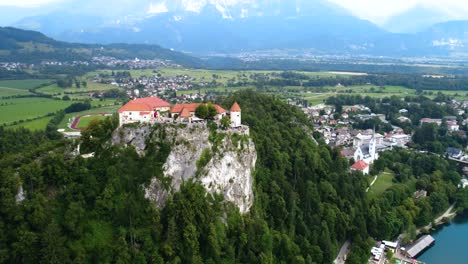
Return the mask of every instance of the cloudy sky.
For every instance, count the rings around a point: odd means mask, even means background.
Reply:
[[[370,20],[378,24],[382,24],[389,18],[416,6],[423,6],[429,8],[437,9],[442,11],[450,17],[454,19],[468,19],[468,1],[464,0],[386,0],[328,0],[342,6],[349,10],[356,15],[362,18]],[[0,0],[0,6],[4,6],[27,7],[36,8],[51,4],[56,4],[60,2],[70,2],[74,0],[4,0]],[[218,2],[229,5],[238,2],[256,1],[254,0],[181,0],[194,5],[202,5],[207,2]],[[107,0],[96,0],[96,2],[105,1]]]

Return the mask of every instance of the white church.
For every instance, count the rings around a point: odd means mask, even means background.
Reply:
[[[354,160],[357,162],[351,166],[351,169],[354,170],[360,171],[365,174],[369,173],[370,166],[373,162],[379,158],[379,154],[377,150],[378,144],[381,144],[381,139],[382,141],[383,136],[379,134],[376,134],[374,130],[372,135],[360,135],[356,136],[356,138],[354,142],[356,149],[354,153]],[[380,135],[380,137],[377,136]]]

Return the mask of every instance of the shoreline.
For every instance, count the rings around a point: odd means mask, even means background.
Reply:
[[[441,215],[432,222],[425,226],[417,229],[416,231],[416,235],[421,235],[419,234],[425,233],[427,233],[423,231],[427,231],[428,234],[432,233],[435,228],[439,226],[447,223],[446,219],[451,220],[457,216],[459,214],[456,212],[451,212],[453,211],[455,207],[455,203],[454,203]]]

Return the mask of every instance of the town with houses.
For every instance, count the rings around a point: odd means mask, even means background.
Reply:
[[[344,106],[342,114],[337,118],[335,118],[335,107],[323,104],[322,104],[301,109],[314,121],[315,128],[323,137],[325,143],[333,147],[341,148],[341,154],[350,160],[352,159],[355,163],[351,168],[368,175],[371,164],[378,158],[380,152],[390,150],[396,147],[403,148],[407,148],[412,139],[412,135],[406,134],[401,127],[392,126],[392,131],[381,134],[372,129],[363,130],[357,129],[353,129],[352,124],[359,121],[363,121],[376,118],[385,123],[389,123],[386,119],[385,115],[381,114],[372,113],[370,109],[363,105]],[[432,123],[440,126],[444,121],[450,133],[464,133],[459,126],[468,124],[468,119],[463,120],[460,125],[457,121],[459,118],[455,116],[447,116],[442,119],[423,118],[419,120],[419,124]],[[449,147],[446,153],[447,157],[468,163],[468,156],[465,152],[466,150]],[[464,114],[466,109],[468,109],[468,101],[459,102],[453,101],[453,105],[460,116]],[[402,108],[399,112],[401,116],[398,118],[400,122],[410,122],[411,120],[405,116],[409,111]]]
[[[17,62],[0,62],[0,68],[8,71],[25,70],[30,70],[42,67],[49,66],[78,66],[82,65],[87,66],[98,66],[107,68],[126,69],[141,69],[161,67],[181,67],[167,60],[155,59],[149,60],[145,60],[137,58],[131,59],[118,59],[113,57],[107,56],[97,56],[88,61],[63,61],[45,60],[38,64],[33,64]]]

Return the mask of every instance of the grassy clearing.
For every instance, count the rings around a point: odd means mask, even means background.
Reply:
[[[3,99],[0,100],[0,112],[2,113],[0,116],[0,124],[6,123],[10,123],[16,121],[29,119],[38,117],[43,116],[49,113],[53,113],[57,111],[65,108],[71,104],[71,101],[66,101],[56,100],[45,98],[39,98],[25,98]]]
[[[4,80],[0,81],[0,87],[5,87],[19,89],[26,90],[34,88],[44,84],[50,83],[53,80],[47,79],[27,79],[23,80]]]
[[[53,118],[51,117],[44,117],[46,118],[42,118],[35,120],[7,127],[10,128],[16,128],[23,127],[32,130],[36,131],[39,130],[45,130],[46,127],[48,122]]]
[[[77,125],[77,127],[83,129],[88,127],[91,121],[96,120],[103,120],[107,117],[99,115],[95,115],[93,116],[85,117],[81,117]]]
[[[112,105],[114,106],[107,106],[98,108],[94,108],[89,110],[84,111],[75,113],[66,114],[64,119],[62,121],[58,126],[61,129],[65,129],[65,131],[75,131],[68,128],[68,123],[71,123],[76,117],[84,115],[90,115],[99,114],[103,113],[112,114],[117,112],[117,109],[121,106],[116,106]]]
[[[6,80],[0,81],[0,97],[16,96],[21,95],[29,95],[31,94],[28,90],[39,86],[51,82],[51,80],[45,79],[28,79],[26,80]]]
[[[393,179],[395,177],[393,172],[387,169],[385,171],[378,175],[378,177],[376,181],[372,187],[370,187],[368,194],[369,196],[374,197],[381,195],[383,192],[389,188],[394,185]]]
[[[60,95],[65,95],[65,92],[70,93],[85,93],[96,92],[105,91],[113,89],[117,89],[119,88],[113,85],[97,83],[89,81],[87,83],[87,87],[76,88],[75,86],[74,86],[70,88],[62,88],[57,86],[57,84],[50,85],[39,89],[36,91],[46,94],[59,96]]]
[[[23,89],[12,88],[8,87],[0,87],[0,97],[14,96],[21,95],[27,95],[32,94],[28,91]]]

